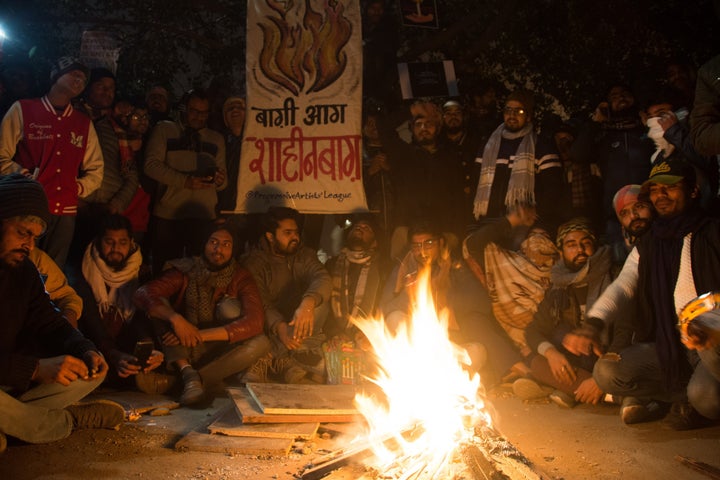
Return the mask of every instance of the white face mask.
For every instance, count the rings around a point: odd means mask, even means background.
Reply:
[[[647,120],[648,133],[648,137],[652,139],[658,149],[667,150],[669,143],[664,138],[664,129],[660,126],[658,117],[652,117]]]

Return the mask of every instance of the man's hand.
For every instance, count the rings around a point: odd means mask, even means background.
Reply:
[[[601,102],[596,108],[591,116],[591,120],[598,123],[602,123],[606,122],[610,120],[610,116],[609,103],[607,102]]]
[[[368,169],[368,173],[370,176],[374,175],[382,170],[389,171],[391,170],[387,162],[387,155],[384,153],[378,153],[372,158],[370,167]]]
[[[189,322],[180,314],[175,314],[170,319],[173,330],[179,341],[184,347],[193,347],[202,342],[200,332],[197,327],[196,327]]]
[[[294,327],[293,334],[293,339],[300,341],[312,335],[314,326],[314,313],[315,305],[314,300],[310,297],[304,297],[294,314],[293,319],[288,325]]]
[[[136,358],[131,355],[116,349],[109,357],[115,368],[120,378],[125,378],[131,375],[135,375],[141,371],[141,367],[135,364]]]
[[[554,348],[549,348],[544,355],[548,362],[554,377],[561,383],[568,384],[572,384],[576,379],[576,374],[572,366],[564,355]]]
[[[564,348],[571,353],[578,356],[588,356],[594,353],[599,357],[602,353],[599,345],[597,341],[590,337],[573,333],[564,335],[562,343]]]
[[[85,379],[89,378],[88,373],[88,368],[84,361],[75,357],[68,355],[56,356],[58,357],[44,358],[39,360],[38,365],[33,375],[32,380],[44,384],[58,383],[65,386],[81,378]]]
[[[301,342],[290,336],[288,332],[290,326],[285,322],[280,322],[277,326],[276,332],[279,339],[285,346],[289,350],[295,350],[301,346]]]
[[[92,379],[106,375],[109,370],[109,367],[104,357],[99,353],[93,350],[85,352],[83,359],[89,371],[87,379]]]
[[[580,402],[594,405],[598,403],[603,394],[599,387],[593,378],[591,377],[582,382],[575,392],[574,391],[576,400]]]
[[[184,185],[186,189],[196,190],[205,189],[215,188],[215,183],[207,181],[205,177],[187,176],[185,181],[185,185]]]

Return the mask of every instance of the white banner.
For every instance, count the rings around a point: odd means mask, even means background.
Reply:
[[[362,180],[361,110],[362,106],[362,54],[360,9],[358,0],[309,0],[284,3],[271,0],[249,0],[247,24],[247,115],[238,182],[237,212],[254,213],[265,212],[270,205],[282,205],[292,207],[304,213],[344,213],[367,209]]]

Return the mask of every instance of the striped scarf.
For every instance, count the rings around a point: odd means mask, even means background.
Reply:
[[[476,219],[487,215],[490,197],[496,169],[497,158],[502,140],[506,138],[510,140],[523,137],[514,157],[505,202],[505,206],[510,209],[519,204],[528,205],[535,205],[534,185],[535,165],[535,151],[536,135],[533,130],[533,122],[529,123],[518,132],[511,132],[505,129],[504,123],[500,125],[491,135],[483,151],[481,171],[473,207],[473,213]]]

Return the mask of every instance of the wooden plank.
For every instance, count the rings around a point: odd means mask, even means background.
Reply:
[[[221,435],[214,435],[192,431],[175,444],[175,449],[179,451],[194,451],[235,454],[264,455],[268,455],[287,456],[294,441],[293,439],[270,438],[246,437],[233,437]]]
[[[333,414],[313,415],[290,415],[268,414],[263,413],[246,388],[227,388],[226,390],[230,398],[233,402],[240,418],[243,424],[272,423],[296,423],[319,422],[349,423],[364,420],[360,414],[344,415]]]
[[[250,383],[245,386],[257,403],[263,413],[270,414],[319,415],[325,414],[352,415],[359,414],[354,405],[354,399],[356,392],[355,387],[351,385],[322,385]]]
[[[235,408],[229,407],[221,417],[209,425],[208,429],[211,434],[221,434],[229,436],[273,438],[298,439],[309,440],[313,438],[319,427],[319,423],[251,424],[243,424]]]

